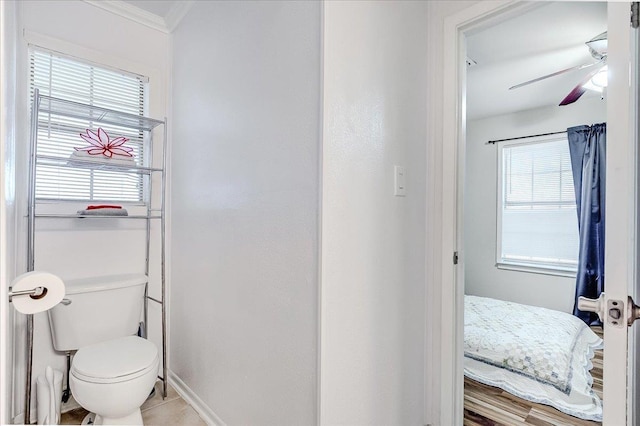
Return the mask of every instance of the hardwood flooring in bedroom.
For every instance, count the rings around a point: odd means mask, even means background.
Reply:
[[[466,378],[464,384],[464,426],[512,426],[516,425],[557,426],[593,426],[600,425],[602,423],[582,420],[565,414],[549,406],[533,403],[516,397],[500,389],[482,384]],[[594,391],[602,398],[602,368],[603,350],[598,350],[592,361],[594,367],[591,371],[594,380],[593,387]],[[592,327],[595,333],[602,337],[602,327]]]

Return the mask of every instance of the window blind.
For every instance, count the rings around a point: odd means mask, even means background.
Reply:
[[[30,95],[37,87],[41,94],[142,116],[144,112],[147,79],[141,76],[95,65],[39,48],[30,48]],[[36,199],[43,200],[143,202],[143,177],[136,173],[126,173],[36,164]],[[89,128],[96,132],[98,127],[103,127],[112,137],[123,136],[130,140],[125,144],[132,148],[136,165],[142,165],[144,156],[144,133],[135,129],[113,126],[107,128],[91,121],[41,113],[39,117],[37,154],[66,159],[70,158],[76,147],[88,145],[78,136]]]
[[[498,263],[510,263],[552,269],[575,270],[577,264],[579,241],[575,197],[568,144],[566,138],[523,144],[506,145],[501,148],[501,166],[499,206],[500,212]]]

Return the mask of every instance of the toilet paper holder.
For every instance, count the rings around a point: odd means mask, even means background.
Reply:
[[[33,299],[41,299],[46,295],[48,291],[46,287],[42,286],[39,286],[29,290],[12,291],[12,287],[9,287],[8,296],[10,303],[13,297],[20,296],[24,296],[29,295]]]

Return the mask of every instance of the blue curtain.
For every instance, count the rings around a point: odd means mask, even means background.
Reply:
[[[578,310],[577,301],[579,296],[584,296],[590,298],[597,298],[604,290],[604,254],[605,232],[605,191],[606,123],[589,126],[585,125],[567,129],[577,209],[580,242],[578,266],[576,281],[575,301],[573,314],[588,324],[600,324],[597,314]]]

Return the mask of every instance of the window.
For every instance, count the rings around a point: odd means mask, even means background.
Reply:
[[[576,271],[579,247],[577,216],[570,157],[567,139],[563,137],[550,139],[540,139],[525,143],[515,143],[502,145],[498,151],[498,221],[497,262],[499,267],[512,267],[557,273],[570,273]]]
[[[41,94],[138,115],[144,116],[147,79],[141,76],[92,64],[38,48],[31,48],[30,53],[30,95],[37,87]],[[65,167],[50,164],[36,164],[36,200],[143,202],[143,180],[140,174]],[[83,120],[46,114],[39,114],[38,155],[63,159],[68,159],[77,147],[86,145],[78,135],[88,129],[97,130],[98,124]],[[128,137],[127,146],[132,147],[136,165],[143,165],[144,133],[137,130],[111,126],[108,134]]]

